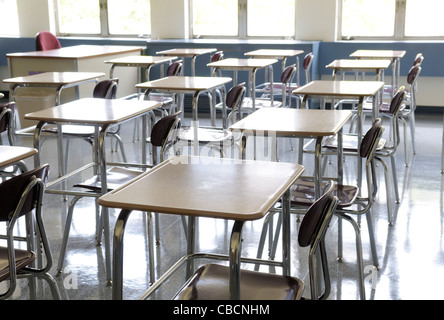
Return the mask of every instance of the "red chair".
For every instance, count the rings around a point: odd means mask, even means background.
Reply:
[[[42,31],[36,34],[36,50],[39,51],[43,51],[48,50],[57,49],[61,48],[61,45],[59,41],[55,35],[48,31]]]

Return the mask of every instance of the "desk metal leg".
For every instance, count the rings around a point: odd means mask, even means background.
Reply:
[[[130,213],[131,215],[132,210],[127,210],[123,209],[120,213],[116,222],[114,231],[113,244],[113,274],[112,297],[113,300],[122,300],[123,274],[123,249],[124,244],[123,239],[125,229]]]
[[[230,242],[230,250],[229,254],[230,268],[230,300],[240,300],[240,263],[242,239],[241,238],[242,234],[242,230],[244,223],[243,221],[235,221],[232,231]]]
[[[107,191],[107,178],[106,167],[105,146],[105,142],[106,132],[109,126],[105,124],[102,128],[100,132],[98,144],[99,156],[98,154],[99,166],[99,170],[101,177],[101,193],[106,195]],[[102,209],[102,215],[104,232],[105,250],[106,276],[108,284],[111,284],[112,280],[111,267],[111,251],[110,247],[111,243],[110,234],[110,229],[108,208],[104,207]]]

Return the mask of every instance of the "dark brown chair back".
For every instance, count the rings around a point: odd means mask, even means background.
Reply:
[[[245,95],[246,90],[245,83],[242,83],[232,87],[228,92],[227,94],[226,101],[227,108],[232,109],[234,109],[238,107],[242,104],[243,99]]]
[[[305,247],[313,245],[316,239],[324,236],[329,221],[334,211],[332,206],[336,206],[337,201],[333,193],[334,191],[334,186],[332,182],[326,186],[324,194],[316,201],[311,205],[304,216],[299,229],[298,242],[301,247]],[[325,228],[325,230],[321,229]]]
[[[181,114],[181,110],[173,114],[169,115],[162,118],[158,121],[156,123],[153,127],[151,133],[151,143],[155,146],[159,147],[163,145],[166,141],[172,129],[178,126],[179,115]]]
[[[45,186],[47,181],[49,172],[49,165],[46,164],[40,167],[11,178],[0,183],[0,201],[1,205],[0,214],[0,221],[10,221],[18,208],[19,210],[17,218],[30,212],[35,209],[38,202],[38,190],[33,189],[27,196],[25,200],[21,198],[28,185],[33,179],[37,178],[41,179]],[[21,208],[16,207],[22,202]]]
[[[182,62],[177,61],[168,66],[167,71],[167,76],[177,76],[181,74],[182,69],[183,65]]]
[[[15,111],[16,106],[15,102],[11,102],[4,104],[0,105],[0,133],[6,132],[6,131],[10,129],[12,125],[13,115]]]
[[[61,48],[61,45],[59,41],[55,35],[48,31],[43,31],[36,34],[36,51],[42,51]]]
[[[293,78],[296,72],[296,67],[297,66],[293,65],[285,68],[281,75],[281,82],[285,84],[290,83]]]
[[[117,90],[119,79],[115,78],[111,79],[107,79],[99,82],[95,87],[93,93],[93,97],[96,98],[111,99],[115,99],[116,97]]]

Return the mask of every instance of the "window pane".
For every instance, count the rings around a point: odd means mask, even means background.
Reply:
[[[101,34],[100,17],[100,9],[99,0],[90,1],[84,0],[59,0],[58,15],[59,13],[59,29],[60,33],[75,34]]]
[[[444,20],[442,19],[442,15],[444,7],[444,1],[440,0],[408,0],[406,4],[405,32],[405,36],[444,36]]]
[[[17,5],[16,0],[0,0],[0,10],[3,14],[0,20],[0,35],[19,36],[19,29],[18,16]]]
[[[200,35],[205,36],[238,36],[238,0],[192,0],[193,20],[193,34],[196,36]]]
[[[394,36],[396,5],[396,0],[343,0],[342,15],[342,37],[363,36]]]
[[[271,1],[267,0],[252,0],[248,1],[247,12],[247,32],[248,36],[272,36],[291,37],[295,35],[295,0],[275,0]]]
[[[110,34],[151,34],[150,15],[150,0],[108,0],[108,10],[109,30]]]

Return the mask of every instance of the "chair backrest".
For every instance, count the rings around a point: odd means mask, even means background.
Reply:
[[[210,60],[210,62],[215,62],[219,61],[223,59],[224,55],[223,51],[219,51],[215,52],[212,56]]]
[[[296,65],[290,65],[292,66],[287,66],[283,71],[281,75],[281,81],[283,84],[287,84],[291,82],[297,70]]]
[[[304,216],[299,229],[298,242],[301,247],[306,247],[310,246],[309,265],[311,296],[312,300],[319,299],[324,299],[328,297],[330,292],[330,280],[328,268],[328,264],[325,247],[324,239],[332,216],[336,209],[338,202],[338,198],[334,196],[335,184],[331,181],[326,187],[322,196],[311,205]],[[320,251],[323,272],[324,284],[324,294],[319,296],[317,292],[316,275],[316,253]]]
[[[55,35],[48,31],[42,31],[36,34],[36,51],[42,51],[61,48],[61,45],[59,41]]]
[[[182,71],[183,65],[182,61],[176,61],[169,65],[167,69],[167,76],[176,76],[180,75]]]
[[[166,116],[157,121],[153,127],[151,133],[151,143],[153,147],[161,147],[160,154],[160,161],[164,161],[164,152],[178,141],[178,133],[180,129],[181,123],[180,115],[182,111],[177,111],[177,112]],[[153,149],[152,153],[153,159],[153,164],[157,164],[157,152]]]
[[[366,133],[363,138],[361,142],[360,152],[360,156],[363,158],[368,158],[366,159],[372,158],[377,147],[378,143],[383,131],[382,122],[381,118],[376,118],[371,127]]]
[[[151,133],[151,143],[155,146],[159,147],[164,143],[173,128],[174,128],[178,121],[181,111],[175,113],[164,117],[157,121],[153,127]]]
[[[424,59],[424,57],[422,53],[418,53],[415,57],[413,64],[413,66],[417,65],[421,65]]]
[[[116,97],[117,89],[119,81],[118,77],[112,79],[108,79],[98,82],[93,91],[93,97],[96,98],[111,99],[115,99]]]
[[[0,105],[0,133],[8,132],[8,136],[9,144],[13,145],[13,117],[15,110],[16,106],[15,102],[11,102],[4,104]]]
[[[13,177],[0,183],[0,201],[1,205],[0,214],[0,221],[10,221],[13,217],[18,218],[32,211],[41,202],[39,191],[33,188],[29,193],[25,194],[30,185],[36,178],[39,179],[46,185],[49,173],[49,166],[48,164]]]
[[[417,64],[417,65],[412,66],[407,76],[407,83],[412,86],[414,85],[422,69],[420,65]]]
[[[310,206],[304,216],[299,229],[298,240],[299,246],[304,247],[313,245],[318,238],[324,236],[328,225],[328,222],[334,211],[335,197],[333,193],[334,189],[334,183],[328,183],[322,196]]]
[[[240,83],[240,84],[233,86],[228,92],[226,98],[226,102],[227,108],[234,110],[235,109],[239,108],[242,104],[243,99],[245,96],[246,90],[245,83]]]
[[[315,55],[311,52],[304,57],[303,64],[303,68],[305,71],[306,83],[310,82],[310,71],[312,63],[313,63],[314,56]]]

